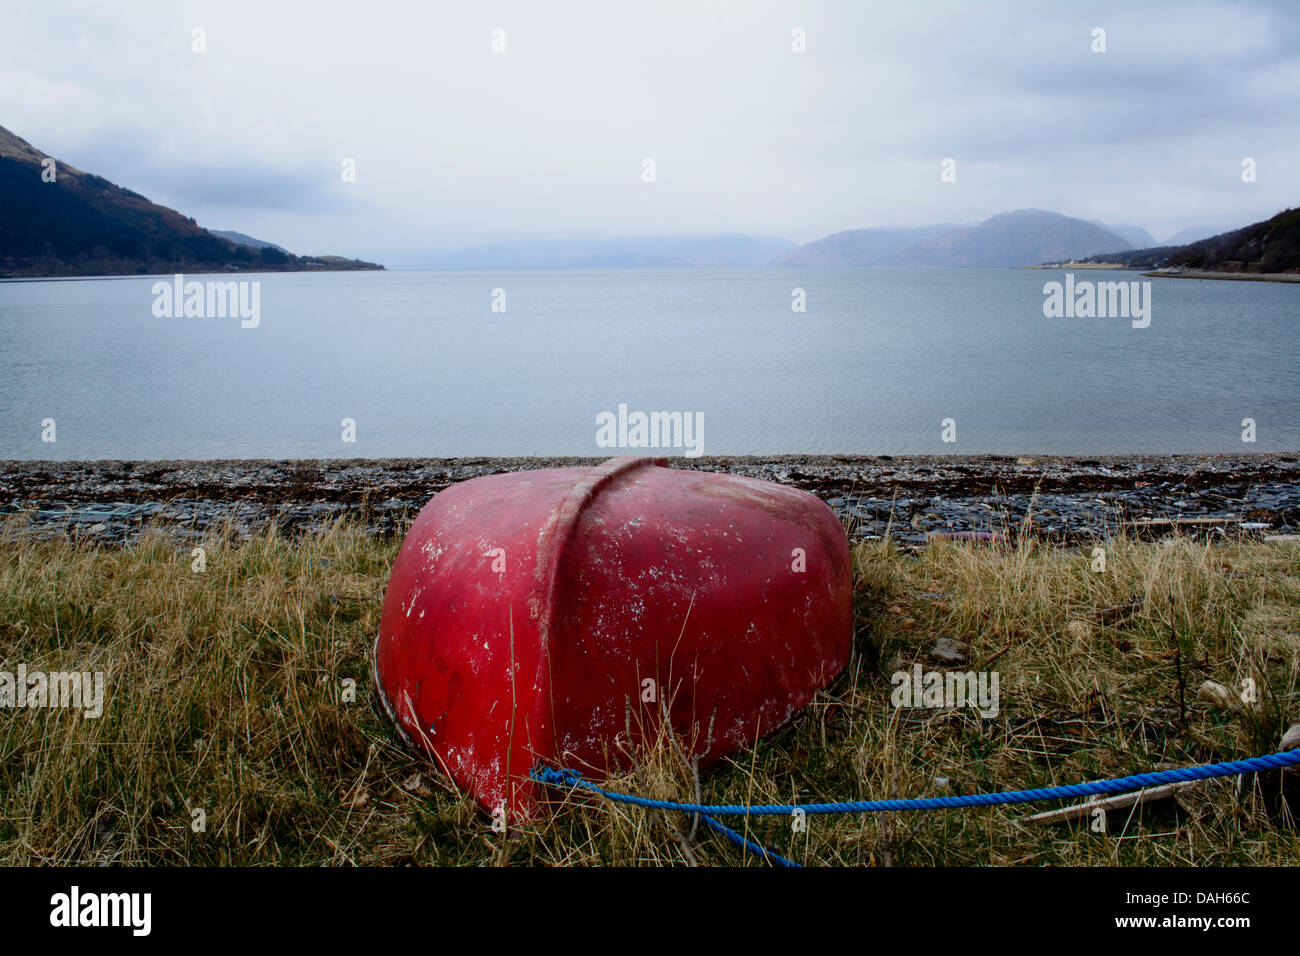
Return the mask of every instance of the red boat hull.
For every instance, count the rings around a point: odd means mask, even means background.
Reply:
[[[376,647],[376,679],[389,713],[408,742],[434,759],[457,784],[491,812],[506,806],[512,819],[534,813],[538,794],[527,773],[536,763],[563,765],[595,777],[628,765],[634,748],[657,733],[664,715],[690,752],[706,764],[783,725],[848,664],[851,646],[851,569],[847,540],[835,515],[816,496],[765,481],[668,468],[663,460],[624,457],[594,468],[543,469],[477,478],[442,491],[419,513],[392,570]]]

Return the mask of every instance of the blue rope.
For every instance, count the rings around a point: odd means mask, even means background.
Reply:
[[[1208,779],[1276,769],[1300,764],[1300,747],[1286,752],[1234,761],[1132,775],[1114,779],[1044,788],[986,794],[916,799],[875,800],[797,805],[708,805],[649,799],[603,789],[571,770],[536,767],[529,773],[533,780],[549,785],[581,788],[611,801],[653,809],[722,816],[731,815],[791,815],[798,809],[807,814],[822,814],[920,810],[1012,804],[1125,792],[1170,783]]]
[[[779,867],[794,868],[802,868],[801,865],[778,854],[757,843],[750,841],[740,834],[714,818],[706,814],[701,814],[700,817],[705,824],[731,841],[751,853]]]

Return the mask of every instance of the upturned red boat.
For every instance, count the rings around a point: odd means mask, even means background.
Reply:
[[[665,459],[626,457],[592,467],[529,470],[468,480],[438,493],[417,516],[392,569],[375,650],[377,688],[400,733],[489,811],[507,808],[511,819],[533,815],[539,795],[528,771],[537,763],[570,768],[595,778],[628,764],[632,752],[668,720],[690,753],[706,764],[783,725],[848,664],[852,639],[850,557],[845,533],[832,511],[814,495],[773,483],[741,477],[669,468]]]

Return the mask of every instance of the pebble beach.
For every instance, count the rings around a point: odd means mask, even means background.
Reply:
[[[1025,534],[1060,543],[1080,544],[1125,530],[1145,537],[1179,531],[1210,537],[1249,535],[1276,538],[1300,533],[1300,454],[1077,457],[933,456],[901,457],[797,456],[672,459],[671,466],[761,478],[818,494],[840,517],[855,541],[891,536],[904,546],[920,546],[933,536],[987,539]],[[452,459],[380,459],[42,462],[0,460],[0,518],[6,535],[78,536],[113,545],[129,544],[147,529],[194,541],[222,528],[238,537],[256,533],[272,523],[289,536],[318,530],[342,518],[357,521],[381,535],[402,534],[429,497],[454,483],[476,477],[525,469],[596,464],[597,458],[460,458]]]

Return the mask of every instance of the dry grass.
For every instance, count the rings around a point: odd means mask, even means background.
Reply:
[[[218,537],[206,542],[206,572],[192,572],[190,549],[159,533],[121,551],[65,539],[42,542],[11,534],[0,548],[0,669],[105,670],[109,703],[97,721],[68,710],[0,710],[0,864],[366,865],[371,864],[754,864],[754,860],[690,820],[568,797],[545,821],[501,837],[487,817],[398,745],[370,701],[370,648],[396,543],[342,526],[291,542],[271,531],[243,545]],[[1212,545],[1179,539],[1156,543],[1107,541],[1106,572],[1092,571],[1087,551],[1044,548],[1023,539],[1006,550],[946,543],[909,556],[886,540],[856,550],[858,639],[850,671],[786,728],[703,775],[699,791],[706,802],[778,802],[918,796],[1040,786],[1274,751],[1282,729],[1300,719],[1300,552],[1293,546],[1246,542]],[[1108,834],[1077,824],[1042,828],[1025,822],[1038,806],[810,819],[807,833],[793,833],[788,817],[730,822],[776,849],[806,863],[904,865],[1005,864],[1262,865],[1300,862],[1300,837],[1271,779],[1210,781],[1170,802],[1112,816]],[[921,660],[938,636],[970,643],[970,668],[1000,672],[1001,713],[987,720],[968,710],[894,709],[889,676]],[[691,800],[696,778],[674,741],[664,739],[615,785],[648,795]],[[1259,688],[1259,706],[1217,711],[1196,698],[1196,686],[1210,678],[1234,688],[1250,677]],[[347,678],[356,681],[356,702],[344,701]],[[194,831],[195,809],[206,814],[206,829]]]

